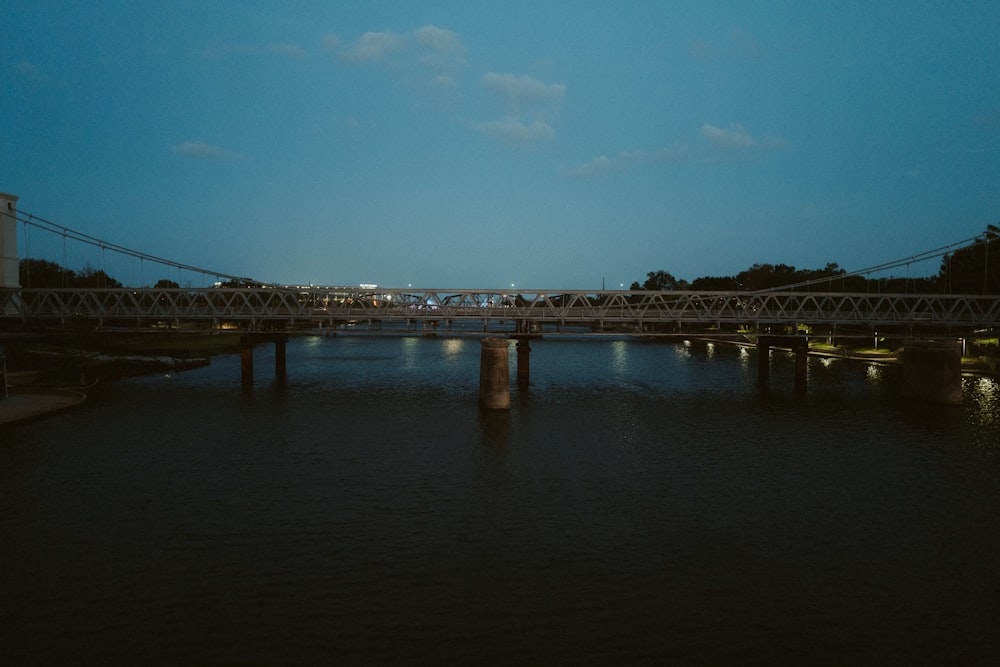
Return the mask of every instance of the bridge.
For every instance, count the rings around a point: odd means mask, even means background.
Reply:
[[[518,339],[518,378],[528,379],[528,342],[532,337],[570,333],[578,335],[607,334],[657,336],[737,337],[755,343],[763,353],[774,345],[796,350],[803,384],[809,337],[876,339],[880,336],[913,340],[921,338],[937,340],[947,348],[947,367],[953,370],[957,363],[952,342],[965,337],[994,337],[1000,326],[1000,295],[982,294],[852,293],[829,291],[819,285],[803,284],[768,291],[718,291],[435,289],[266,285],[231,276],[211,288],[149,287],[81,288],[30,287],[18,285],[15,221],[62,235],[64,244],[67,238],[132,257],[204,273],[213,273],[122,247],[16,211],[16,196],[0,194],[0,330],[19,333],[85,328],[93,331],[140,330],[149,332],[234,330],[243,333],[244,381],[252,377],[252,347],[260,341],[273,341],[278,346],[277,373],[284,375],[284,345],[290,332],[396,332],[408,334],[473,334],[484,336],[484,358],[500,359],[493,342],[498,335]],[[760,377],[766,378],[766,354],[761,354]],[[933,375],[941,363],[932,360]],[[936,358],[932,349],[923,356]],[[932,251],[921,258],[938,257]]]
[[[867,294],[797,291],[747,292],[723,291],[538,290],[454,289],[414,289],[257,286],[229,288],[106,288],[102,289],[0,288],[0,321],[6,328],[63,326],[72,321],[91,323],[96,329],[121,328],[177,329],[187,327],[240,329],[249,332],[353,327],[360,330],[419,329],[425,333],[437,331],[496,333],[634,333],[652,335],[740,332],[772,333],[806,331],[813,333],[866,336],[878,329],[908,336],[921,335],[961,337],[1000,327],[1000,296],[936,294]]]
[[[276,344],[276,374],[285,376],[285,345],[289,331],[350,330],[374,332],[389,330],[425,335],[474,333],[484,336],[481,369],[481,400],[486,408],[509,409],[507,382],[507,344],[495,337],[498,333],[517,340],[518,382],[528,383],[530,339],[541,335],[611,333],[650,336],[740,336],[757,344],[759,381],[767,383],[769,348],[787,347],[796,353],[796,391],[805,392],[809,335],[878,338],[878,331],[901,338],[932,337],[938,343],[914,342],[907,345],[914,395],[955,403],[961,400],[960,348],[947,340],[966,336],[987,335],[1000,326],[1000,297],[916,294],[850,294],[827,292],[669,292],[633,291],[441,290],[254,287],[193,289],[168,288],[64,289],[0,288],[0,327],[27,329],[81,323],[94,330],[188,331],[234,329],[242,332],[242,373],[244,385],[253,382],[253,347],[264,340]]]

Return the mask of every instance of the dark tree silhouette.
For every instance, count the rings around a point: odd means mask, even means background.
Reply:
[[[27,288],[51,288],[70,287],[74,286],[76,279],[76,273],[46,259],[20,259],[19,266],[19,281],[21,286]]]
[[[121,283],[107,274],[102,270],[96,270],[88,264],[78,272],[68,269],[48,260],[30,259],[19,260],[19,280],[22,287],[29,288],[115,288],[122,287]]]
[[[731,276],[721,276],[719,277],[709,276],[700,277],[692,281],[690,287],[694,290],[706,290],[735,291],[739,290],[739,286],[735,277]]]
[[[648,272],[646,280],[639,289],[657,291],[667,291],[687,289],[688,285],[686,281],[676,279],[671,273],[662,270],[652,272]],[[637,287],[637,283],[633,283],[633,288]]]
[[[88,264],[77,275],[74,287],[91,288],[118,288],[123,285],[117,280],[107,275],[103,269],[95,269]]]
[[[967,246],[947,255],[943,258],[938,277],[942,290],[953,294],[1000,294],[1000,227],[989,225],[977,243]]]

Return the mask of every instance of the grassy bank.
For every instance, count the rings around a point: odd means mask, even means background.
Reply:
[[[86,386],[98,381],[110,381],[147,374],[185,370],[209,364],[213,355],[239,352],[239,333],[102,333],[88,332],[50,337],[42,341],[19,342],[7,345],[6,354],[10,383],[17,385],[47,387],[75,387]]]

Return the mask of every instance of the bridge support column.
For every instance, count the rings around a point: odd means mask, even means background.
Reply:
[[[17,209],[16,204],[18,196],[4,193],[0,193],[0,288],[19,288],[19,262],[17,250],[16,226],[17,222]],[[17,315],[21,308],[22,303],[20,294],[14,294],[4,303],[0,303],[0,315],[9,316]]]
[[[286,376],[286,349],[287,337],[275,338],[275,373],[277,378],[284,379]]]
[[[945,404],[960,404],[963,396],[961,378],[961,343],[954,341],[908,341],[903,345],[902,360],[902,394],[908,397]]]
[[[6,362],[5,350],[3,346],[0,346],[0,399],[4,399],[8,398],[8,396]]]
[[[240,339],[241,363],[241,381],[244,386],[249,386],[253,384],[254,361],[254,352],[255,342],[251,336],[247,335],[243,335]]]
[[[757,346],[758,378],[758,385],[765,388],[769,382],[769,363],[771,338],[762,336],[758,338]]]
[[[804,341],[800,344],[796,345],[794,349],[795,355],[795,393],[801,395],[806,394],[807,390],[808,366],[808,342]]]
[[[808,339],[803,336],[760,336],[757,343],[758,355],[758,384],[762,387],[767,387],[769,383],[769,368],[770,348],[773,346],[789,348],[795,353],[795,394],[804,395],[807,390],[808,366]]]
[[[509,345],[506,339],[488,337],[481,340],[480,388],[479,399],[480,406],[485,409],[496,410],[510,410],[509,371]]]
[[[17,220],[16,204],[18,196],[4,193],[0,193],[0,287],[14,288],[19,287],[19,263],[17,251],[16,224]]]
[[[530,379],[530,352],[531,350],[528,337],[518,337],[516,346],[517,354],[517,383],[519,387],[525,387],[529,385]]]
[[[286,346],[288,339],[287,334],[281,333],[268,334],[264,333],[248,333],[242,335],[240,339],[241,363],[241,381],[244,386],[249,386],[253,384],[254,368],[254,350],[258,342],[273,342],[275,346],[275,374],[277,378],[282,379],[286,378]]]

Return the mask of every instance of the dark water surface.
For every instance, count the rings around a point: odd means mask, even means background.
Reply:
[[[897,398],[897,369],[811,359],[808,396],[793,396],[793,359],[774,354],[770,392],[757,389],[755,353],[719,346],[571,340],[532,342],[532,387],[513,391],[510,413],[482,413],[477,406],[479,343],[476,339],[343,337],[295,339],[288,346],[288,380],[274,382],[271,349],[259,347],[254,390],[240,389],[238,357],[219,357],[208,368],[101,386],[82,409],[0,432],[0,656],[6,664],[66,662],[305,663],[588,663],[1000,664],[1000,464],[1000,383],[968,377],[962,406],[927,405]]]

